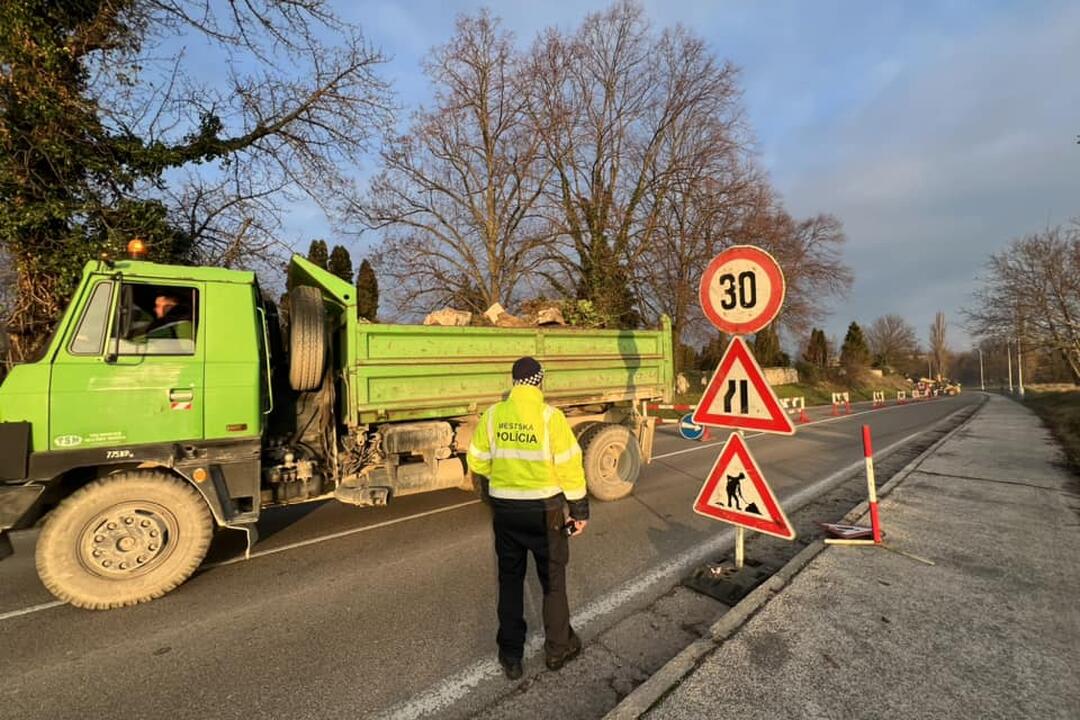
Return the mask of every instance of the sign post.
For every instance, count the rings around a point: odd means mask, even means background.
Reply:
[[[702,276],[699,288],[699,299],[705,315],[716,328],[734,336],[690,419],[694,425],[733,429],[694,504],[694,512],[735,525],[735,568],[741,571],[745,562],[745,527],[789,540],[794,539],[795,533],[741,436],[744,429],[788,435],[796,432],[790,416],[785,412],[742,336],[760,331],[775,319],[783,303],[786,291],[785,279],[777,261],[766,251],[750,245],[736,245],[722,252],[711,261]]]

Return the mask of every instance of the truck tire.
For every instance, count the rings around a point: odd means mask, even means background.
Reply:
[[[586,421],[572,427],[572,431],[580,444],[584,442],[585,437],[595,428],[603,424],[601,421]]]
[[[631,494],[640,473],[642,464],[639,448],[631,431],[622,425],[603,423],[590,429],[582,440],[584,469],[589,493],[599,501],[619,500]]]
[[[127,606],[159,598],[185,581],[203,561],[212,537],[213,523],[208,507],[198,491],[185,480],[160,471],[138,470],[117,473],[90,483],[66,498],[49,516],[38,539],[35,556],[39,578],[56,597],[80,608],[105,609]]]
[[[325,311],[320,290],[310,286],[299,286],[292,289],[289,294],[290,363],[289,372],[290,386],[297,391],[309,391],[318,389],[322,381],[326,355]]]

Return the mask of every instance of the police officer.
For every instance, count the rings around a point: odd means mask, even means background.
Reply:
[[[546,666],[555,671],[581,652],[581,642],[570,626],[565,577],[569,554],[568,536],[582,533],[587,523],[589,512],[581,450],[563,413],[545,402],[540,388],[544,374],[539,361],[525,356],[514,363],[512,370],[513,386],[507,399],[488,408],[482,415],[468,453],[470,471],[486,480],[493,513],[495,548],[498,559],[498,659],[508,679],[521,678],[526,626],[523,614],[523,589],[528,553],[532,552],[543,593]]]

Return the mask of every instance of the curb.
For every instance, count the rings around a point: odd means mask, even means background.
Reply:
[[[602,720],[635,720],[645,714],[664,696],[680,683],[702,660],[713,652],[782,589],[827,546],[819,539],[806,546],[771,577],[751,592],[710,626],[708,636],[697,640],[687,647],[624,698],[619,704],[604,716]],[[921,464],[974,419],[989,400],[989,396],[985,396],[963,421],[899,470],[878,492],[881,497],[887,496]],[[856,521],[868,512],[869,502],[864,501],[844,515],[842,522],[849,523]],[[938,424],[951,420],[951,415],[942,419]],[[824,488],[821,492],[826,492],[831,488]]]

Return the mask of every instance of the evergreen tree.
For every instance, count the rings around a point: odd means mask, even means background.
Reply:
[[[592,243],[590,252],[581,260],[581,273],[576,286],[577,299],[590,301],[603,320],[605,327],[631,329],[641,326],[641,316],[637,309],[637,300],[632,289],[629,271],[619,260],[605,238],[600,237]]]
[[[849,327],[841,349],[841,363],[848,369],[858,369],[866,367],[870,360],[870,351],[863,333],[858,323],[852,322]]]
[[[711,373],[718,367],[725,351],[730,343],[730,336],[723,332],[718,332],[716,336],[702,347],[699,357],[699,369]]]
[[[357,298],[357,311],[358,317],[374,322],[377,318],[379,295],[377,279],[374,271],[368,260],[364,259],[361,264],[356,276]]]
[[[803,358],[806,362],[818,368],[825,369],[828,365],[828,344],[823,330],[817,328],[813,328],[805,351],[804,350]]]
[[[752,347],[755,357],[760,365],[764,367],[776,367],[786,363],[786,359],[780,348],[779,338],[776,330],[775,323],[771,323],[756,334]]]
[[[328,253],[327,246],[324,240],[318,239],[311,242],[307,255],[307,259],[314,264],[323,269],[327,269],[328,257]]]
[[[326,267],[328,271],[349,283],[353,283],[353,270],[351,256],[348,250],[344,247],[340,245],[335,245],[330,254]]]

